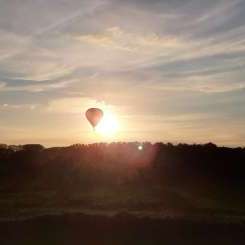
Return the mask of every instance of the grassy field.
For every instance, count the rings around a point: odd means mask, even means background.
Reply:
[[[128,186],[111,186],[109,187],[97,187],[88,191],[78,191],[76,190],[68,192],[56,191],[49,191],[0,193],[0,220],[19,219],[24,219],[30,217],[51,214],[75,213],[96,214],[111,216],[122,212],[126,212],[134,215],[138,217],[167,218],[186,217],[193,219],[209,219],[243,221],[245,216],[245,210],[243,198],[239,197],[239,193],[228,194],[219,192],[219,195],[192,192],[172,187],[144,188]]]
[[[111,217],[99,215],[70,214],[56,215],[48,215],[31,219],[19,221],[10,221],[0,222],[0,226],[1,244],[7,245],[18,244],[25,245],[40,244],[79,244],[102,245],[147,245],[160,244],[173,245],[182,244],[189,245],[196,244],[201,245],[203,244],[216,245],[220,244],[225,245],[240,245],[244,244],[245,238],[245,224],[232,222],[228,223],[213,222],[207,221],[193,221],[186,219],[163,219],[141,218],[123,213]]]
[[[36,244],[63,244],[114,245],[190,244],[229,245],[245,244],[245,223],[244,166],[245,153],[243,149],[230,149],[213,146],[163,145],[148,145],[143,152],[139,152],[134,144],[119,144],[103,145],[77,146],[56,149],[26,150],[15,152],[4,149],[0,155],[1,160],[0,173],[0,245],[17,244],[29,245]]]

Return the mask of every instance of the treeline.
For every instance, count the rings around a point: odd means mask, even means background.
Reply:
[[[158,143],[155,144],[147,143],[142,144],[143,149],[139,148],[140,143],[121,143],[81,145],[74,145],[67,147],[61,147],[45,148],[40,145],[26,145],[13,148],[6,146],[0,148],[0,191],[39,190],[61,189],[64,190],[88,190],[97,186],[104,186],[139,185],[144,187],[169,185],[174,186],[193,186],[197,188],[210,185],[223,187],[227,189],[232,188],[238,188],[243,191],[245,184],[245,148],[236,148],[218,147],[211,143],[203,145],[193,145],[181,144],[177,145]]]

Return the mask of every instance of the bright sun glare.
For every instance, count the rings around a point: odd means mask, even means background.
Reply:
[[[115,135],[117,132],[119,128],[119,124],[117,119],[115,115],[113,113],[109,112],[105,112],[105,113],[101,121],[96,128],[96,132],[97,132],[102,135],[105,136],[109,137]]]

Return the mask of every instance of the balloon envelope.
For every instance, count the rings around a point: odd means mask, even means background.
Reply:
[[[101,109],[97,108],[91,108],[87,110],[86,113],[86,117],[87,119],[94,128],[95,128],[102,118],[103,116],[103,111]]]

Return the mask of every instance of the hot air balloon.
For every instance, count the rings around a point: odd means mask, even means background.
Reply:
[[[87,120],[88,120],[94,129],[101,120],[103,116],[103,111],[101,109],[97,108],[91,108],[87,110],[85,115],[86,115]]]

